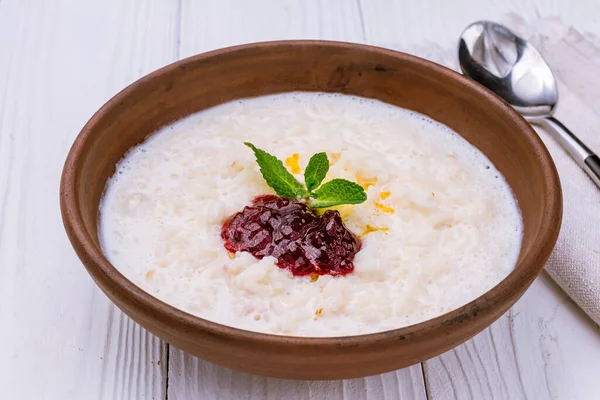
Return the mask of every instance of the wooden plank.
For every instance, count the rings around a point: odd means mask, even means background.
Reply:
[[[245,43],[274,40],[297,39],[321,39],[360,42],[365,40],[362,32],[360,11],[356,3],[342,0],[320,1],[287,0],[274,2],[269,0],[260,0],[249,2],[241,0],[222,2],[183,0],[181,12],[181,57],[187,57],[199,53],[219,48]]]
[[[490,398],[507,399],[589,399],[591,393],[598,393],[600,389],[597,372],[600,367],[600,330],[556,285],[545,273],[538,279],[524,296],[511,310],[488,329],[466,343],[424,364],[430,398],[441,399],[463,398],[484,399]]]
[[[181,56],[184,57],[213,49],[242,43],[268,40],[309,38],[360,42],[364,41],[360,10],[357,3],[340,0],[334,1],[288,1],[271,2],[267,1],[243,2],[199,2],[191,0],[184,0],[181,12]],[[290,399],[425,399],[425,392],[421,365],[382,375],[354,380],[318,382],[292,381],[260,377],[226,369],[204,361],[171,347],[170,353],[168,399],[173,400],[194,398],[211,399],[279,399],[283,398]]]
[[[461,0],[457,2],[450,2],[446,0],[421,0],[408,3],[403,0],[360,0],[363,10],[366,38],[369,43],[401,49],[409,49],[415,46],[435,43],[445,48],[452,48],[457,45],[458,38],[463,29],[472,22],[483,19],[498,21],[511,12],[529,21],[544,17],[559,16],[565,24],[575,26],[582,31],[587,31],[600,34],[600,27],[597,22],[597,16],[600,12],[600,2],[593,0],[578,1],[576,7],[571,0]]]
[[[219,399],[287,399],[292,400],[319,399],[365,399],[369,400],[390,399],[403,399],[410,400],[426,399],[422,372],[419,365],[393,372],[376,376],[349,380],[331,381],[298,381],[267,378],[226,369],[204,361],[171,347],[168,400],[181,400],[195,398],[206,400]]]
[[[0,274],[0,344],[0,385],[3,399],[160,399],[165,393],[166,349],[163,343],[146,332],[116,309],[93,283],[76,257],[64,233],[58,207],[58,185],[63,162],[71,143],[86,120],[113,94],[138,77],[175,59],[174,30],[176,17],[174,5],[160,0],[123,2],[119,0],[87,1],[68,0],[19,2],[5,0],[0,3]]]

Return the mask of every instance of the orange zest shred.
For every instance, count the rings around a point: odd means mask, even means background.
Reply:
[[[395,211],[393,208],[381,203],[375,202],[374,204],[377,208],[386,213],[394,213]]]
[[[231,163],[231,168],[238,172],[241,172],[244,168],[243,166],[238,164],[238,163],[234,161],[234,162]]]
[[[151,270],[147,271],[147,272],[145,276],[147,280],[153,279],[152,278],[155,273],[155,270]]]
[[[383,201],[384,200],[390,196],[391,192],[389,191],[385,191],[380,193],[380,197]]]
[[[288,166],[293,174],[299,174],[301,170],[300,168],[299,161],[299,155],[298,153],[294,153],[293,155],[285,159],[285,165]]]
[[[329,165],[332,166],[340,159],[341,155],[341,153],[328,153],[329,161]]]
[[[442,228],[452,228],[452,224],[446,221],[441,221],[443,222],[438,222],[435,226],[434,224],[434,229],[438,230]]]
[[[363,176],[359,171],[355,175],[357,183],[361,186],[366,190],[371,186],[374,186],[377,182],[377,178],[375,177],[367,177]]]
[[[315,273],[312,273],[308,276],[310,276],[310,281],[313,282],[317,281],[319,277],[319,275]]]
[[[316,316],[320,316],[322,314],[323,310],[323,308],[320,308],[316,310],[315,314]]]
[[[412,201],[410,201],[409,204],[409,208],[416,211],[421,213],[425,215],[429,215],[431,212],[432,211],[428,208],[422,205],[417,204]]]
[[[370,225],[366,225],[365,231],[359,236],[362,237],[363,237],[370,233],[378,231],[382,231],[386,233],[390,230],[389,229],[388,227],[375,227]]]

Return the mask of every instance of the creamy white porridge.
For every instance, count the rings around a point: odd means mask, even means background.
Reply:
[[[519,209],[504,178],[483,154],[449,129],[421,115],[379,102],[350,96],[316,93],[293,93],[232,102],[196,114],[164,128],[127,154],[117,167],[117,172],[108,183],[100,209],[100,238],[106,256],[122,273],[149,293],[178,308],[213,321],[253,331],[302,336],[341,336],[388,330],[430,319],[468,303],[498,283],[514,268],[521,245],[522,227]],[[272,256],[258,260],[247,252],[227,253],[220,232],[225,218],[243,209],[256,196],[273,192],[261,176],[252,152],[243,144],[246,140],[284,160],[301,181],[305,165],[313,153],[327,151],[331,165],[326,179],[345,178],[365,186],[368,198],[363,204],[338,207],[347,228],[362,239],[362,247],[354,259],[354,272],[345,276],[295,277],[287,270],[278,268]]]

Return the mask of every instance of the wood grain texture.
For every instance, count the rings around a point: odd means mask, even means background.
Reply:
[[[161,1],[119,1],[85,2],[62,0],[49,3],[43,0],[24,2],[5,0],[0,3],[0,179],[0,322],[0,386],[3,398],[20,399],[150,399],[163,397],[166,379],[165,373],[166,350],[164,345],[120,313],[98,289],[82,267],[69,245],[59,216],[57,188],[64,158],[76,134],[93,112],[114,93],[136,78],[172,60],[175,56],[173,35],[174,7]]]
[[[204,361],[171,347],[168,399],[173,400],[198,399],[208,400],[219,399],[288,399],[293,400],[318,399],[366,399],[370,400],[389,399],[422,400],[426,399],[422,373],[419,366],[370,377],[357,379],[333,381],[296,381],[267,378],[219,367]]]
[[[312,0],[284,0],[280,1],[260,0],[250,2],[242,1],[208,1],[182,0],[181,11],[180,53],[182,58],[214,49],[251,42],[288,39],[320,39],[356,42],[364,42],[364,36],[361,26],[360,10],[357,2],[342,0],[330,0],[326,1]]]
[[[366,39],[369,43],[406,49],[429,43],[436,43],[446,48],[457,46],[459,35],[466,26],[475,21],[484,19],[499,21],[506,13],[514,13],[529,21],[548,16],[558,16],[565,24],[575,26],[582,31],[599,32],[598,17],[600,10],[600,2],[589,0],[574,2],[567,0],[461,0],[454,2],[442,0],[422,0],[408,2],[404,0],[359,0],[363,10]]]
[[[426,381],[430,398],[439,399],[468,398],[481,399],[590,399],[591,393],[597,393],[600,388],[597,378],[600,350],[600,331],[557,286],[545,273],[537,280],[523,297],[508,313],[489,328],[466,343],[440,356],[425,363]]]
[[[454,47],[459,32],[474,19],[499,19],[505,12],[515,12],[530,20],[542,16],[556,15],[581,30],[600,34],[600,3],[595,0],[502,0],[449,2],[445,0],[282,1],[230,2],[171,0],[69,0],[0,0],[0,322],[0,387],[5,399],[115,399],[164,398],[166,358],[165,347],[115,310],[89,278],[68,244],[59,216],[57,196],[58,178],[67,151],[80,127],[104,101],[134,79],[177,58],[231,44],[283,38],[317,38],[364,42],[404,49],[433,42]],[[600,391],[600,332],[547,277],[541,276],[507,316],[463,346],[425,363],[429,399],[595,399]],[[296,390],[306,398],[350,398],[425,399],[419,366],[379,377],[342,382],[291,382],[265,379],[221,369],[172,349],[169,385],[169,398],[267,398],[292,397]]]

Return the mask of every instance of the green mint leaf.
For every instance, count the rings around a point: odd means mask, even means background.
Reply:
[[[311,191],[319,186],[325,177],[329,169],[329,161],[326,153],[322,152],[313,155],[309,161],[304,174],[306,187],[308,191]]]
[[[334,179],[324,184],[311,194],[314,199],[310,206],[314,208],[323,208],[346,204],[358,204],[366,201],[367,196],[362,186],[361,186],[356,183],[343,179]]]
[[[282,162],[274,156],[262,150],[257,148],[252,144],[248,142],[243,143],[252,149],[254,153],[264,179],[270,187],[272,187],[277,194],[283,197],[294,199],[300,197],[308,197],[308,193],[301,183],[297,181],[293,175],[286,169]]]

